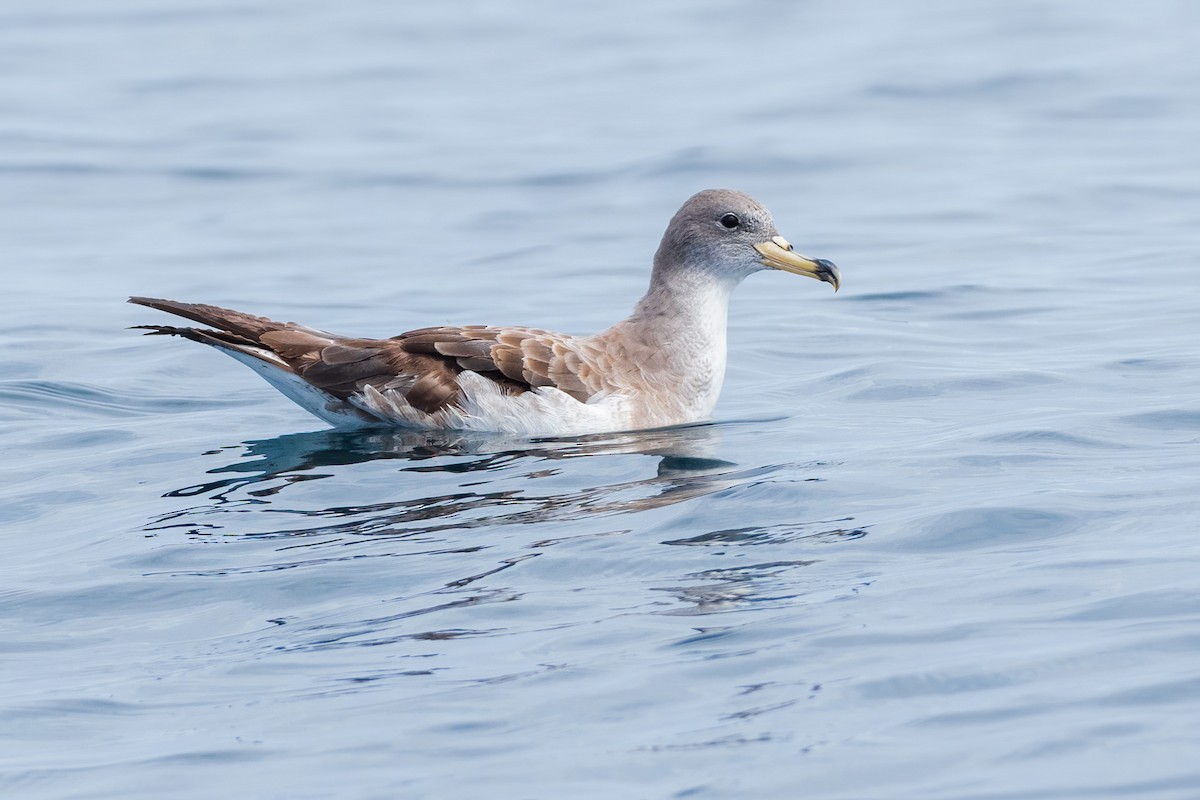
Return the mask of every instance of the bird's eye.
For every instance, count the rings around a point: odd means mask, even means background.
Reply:
[[[725,228],[730,229],[736,228],[742,223],[736,214],[731,213],[727,213],[720,218],[720,222]]]

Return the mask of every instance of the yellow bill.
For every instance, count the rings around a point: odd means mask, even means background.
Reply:
[[[813,259],[795,252],[791,244],[781,236],[775,236],[771,240],[757,244],[755,248],[762,257],[762,262],[765,266],[831,283],[836,292],[840,285],[840,272],[832,262],[824,259]]]

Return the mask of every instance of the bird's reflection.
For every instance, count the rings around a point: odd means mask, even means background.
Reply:
[[[223,459],[203,480],[168,492],[163,497],[190,503],[152,518],[144,529],[153,536],[172,531],[203,542],[257,542],[267,547],[189,553],[182,574],[198,576],[329,568],[335,562],[366,558],[454,557],[453,574],[441,573],[440,583],[402,600],[395,618],[350,621],[336,639],[346,645],[361,643],[360,632],[375,634],[414,617],[468,605],[513,600],[523,594],[509,587],[487,585],[555,545],[625,535],[654,527],[656,517],[637,521],[623,519],[738,487],[817,480],[807,475],[820,464],[740,465],[717,457],[723,434],[744,423],[722,423],[630,433],[536,440],[438,432],[317,432],[286,435],[208,452]],[[736,518],[700,517],[684,538],[657,539],[657,544],[714,554],[752,546],[766,556],[727,570],[694,570],[694,560],[665,586],[655,581],[648,605],[659,610],[664,591],[683,604],[682,610],[655,613],[718,613],[757,602],[786,602],[797,594],[790,586],[792,571],[816,562],[789,558],[794,547],[856,538],[865,534],[847,518],[729,527]],[[340,629],[341,621],[319,625],[321,647],[333,646],[329,626]],[[492,548],[509,551],[496,561]]]
[[[444,473],[447,479],[432,493],[413,497],[412,488],[399,481],[397,490],[410,496],[375,503],[300,510],[277,506],[273,511],[300,515],[327,523],[243,534],[248,536],[407,535],[502,524],[542,522],[640,511],[678,503],[749,479],[763,469],[741,470],[736,464],[713,457],[719,443],[720,426],[713,424],[628,433],[534,440],[464,433],[407,431],[367,432],[319,431],[246,442],[235,460],[207,471],[218,478],[169,491],[166,498],[205,498],[212,505],[173,512],[157,518],[151,527],[176,527],[184,517],[219,510],[223,504],[268,503],[291,485],[335,476],[339,468],[385,460],[398,462],[400,473]],[[630,454],[656,457],[654,472],[631,478],[628,466],[616,473],[602,469],[582,470],[571,488],[541,493],[531,490],[528,480],[556,475],[555,465],[571,460]],[[506,472],[525,469],[513,479],[473,480],[472,474]],[[203,528],[213,530],[211,519]]]

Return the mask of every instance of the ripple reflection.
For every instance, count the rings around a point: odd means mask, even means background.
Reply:
[[[198,537],[231,536],[262,539],[333,538],[340,542],[368,537],[424,537],[492,526],[572,520],[648,510],[681,502],[759,477],[771,468],[738,469],[736,464],[711,457],[718,444],[718,425],[700,426],[564,439],[518,440],[487,435],[406,431],[360,433],[321,431],[247,442],[234,450],[236,459],[206,472],[215,478],[168,491],[165,498],[204,498],[207,502],[154,517],[145,528],[149,533],[181,528]],[[282,493],[296,494],[304,484],[337,477],[359,477],[363,467],[375,467],[368,475],[389,499],[303,508],[298,502],[283,502]],[[653,472],[635,463],[599,465],[600,456],[646,456],[656,458]],[[397,468],[382,482],[378,462],[398,462]],[[337,495],[355,497],[366,496],[361,482]],[[260,525],[265,516],[276,522],[281,517],[299,523]],[[249,510],[259,512],[252,521],[244,513]],[[223,448],[208,455],[230,453]],[[432,474],[436,481],[418,479]]]
[[[700,504],[679,515],[640,517],[723,492],[730,510],[758,502],[776,506],[825,465],[819,463],[742,465],[718,458],[722,435],[749,423],[721,423],[632,433],[535,440],[457,433],[320,431],[252,441],[203,454],[221,459],[203,478],[163,493],[166,500],[189,502],[150,519],[143,528],[151,536],[181,536],[195,544],[240,544],[236,547],[172,547],[156,550],[143,566],[147,575],[198,579],[273,574],[278,578],[246,586],[253,593],[270,584],[310,599],[315,586],[341,598],[329,612],[282,617],[262,634],[281,650],[323,650],[515,634],[510,612],[499,617],[486,608],[543,592],[572,592],[572,613],[560,605],[537,624],[552,627],[591,623],[612,613],[702,615],[787,604],[814,591],[803,568],[818,562],[794,551],[859,539],[867,533],[849,517],[800,520],[750,527],[729,527],[738,516],[711,514]],[[712,560],[749,547],[760,556],[748,564],[713,568]],[[337,591],[348,582],[376,587],[358,595]],[[675,554],[662,560],[646,549],[664,546]],[[615,548],[607,542],[615,537],[630,537]],[[288,626],[286,636],[271,632],[280,624]],[[554,548],[553,564],[539,557]]]

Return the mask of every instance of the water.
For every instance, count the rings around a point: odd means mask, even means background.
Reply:
[[[1196,6],[1180,2],[847,3],[441,4],[53,0],[9,3],[0,12],[0,343],[0,522],[0,791],[19,798],[199,797],[1188,798],[1200,795],[1200,590],[1195,529],[1200,458],[1199,67]],[[230,359],[187,342],[141,338],[123,328],[165,317],[121,302],[132,292],[216,303],[370,336],[438,323],[523,323],[587,333],[623,316],[644,287],[648,259],[669,216],[692,191],[730,185],[762,198],[797,247],[842,266],[843,292],[780,274],[754,276],[737,293],[731,315],[730,370],[714,424],[675,431],[540,442],[329,432]]]

